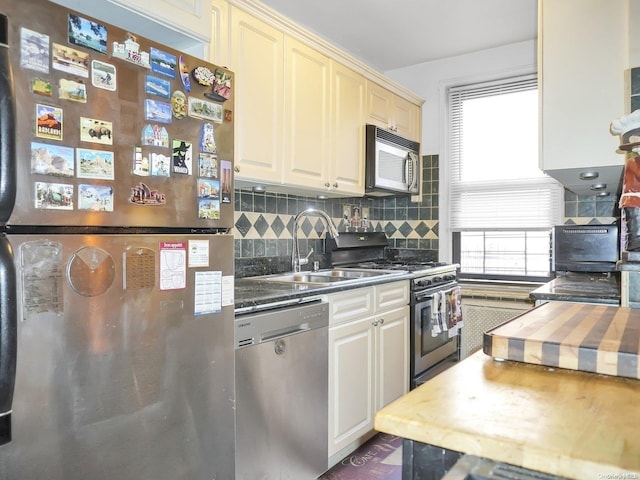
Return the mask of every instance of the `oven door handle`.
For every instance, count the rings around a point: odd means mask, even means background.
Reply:
[[[429,293],[415,293],[415,300],[416,304],[431,300],[433,294],[438,293],[444,291],[445,295],[449,295],[458,287],[457,283],[452,285],[450,283],[445,289],[435,288],[429,290]]]

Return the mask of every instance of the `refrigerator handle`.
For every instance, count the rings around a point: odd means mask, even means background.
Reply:
[[[11,416],[16,370],[17,346],[17,296],[16,274],[11,246],[7,237],[4,233],[0,238],[0,445],[11,442]]]
[[[13,78],[10,59],[8,40],[9,35],[8,20],[5,15],[0,14],[0,224],[6,224],[12,212],[15,203],[16,193],[16,180],[15,111],[15,100]]]

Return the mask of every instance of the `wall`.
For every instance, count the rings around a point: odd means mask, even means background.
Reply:
[[[442,240],[443,226],[440,222],[439,206],[443,197],[440,180],[448,173],[438,160],[443,152],[446,123],[444,92],[448,85],[534,72],[536,63],[535,40],[475,53],[412,66],[385,73],[426,99],[423,109],[422,151],[430,153],[423,157],[423,195],[421,203],[411,203],[407,197],[361,198],[318,200],[314,198],[272,193],[254,193],[249,190],[235,190],[235,246],[236,268],[239,275],[284,271],[290,269],[291,241],[291,223],[296,213],[309,207],[321,208],[329,213],[340,230],[346,229],[342,221],[344,205],[356,205],[361,208],[369,208],[371,229],[386,232],[390,239],[390,247],[397,249],[422,250],[426,256],[439,255],[441,260],[447,261],[448,242]],[[618,219],[617,199],[610,197],[579,196],[565,190],[565,223],[610,223]],[[300,227],[300,251],[304,255],[314,247],[314,259],[324,260],[324,226],[321,220],[313,218]]]
[[[408,196],[367,197],[320,200],[316,198],[266,192],[257,193],[247,189],[236,189],[234,193],[235,211],[235,225],[234,229],[236,268],[240,275],[266,273],[287,270],[290,265],[292,242],[292,222],[297,213],[309,207],[322,209],[330,215],[340,231],[364,231],[364,227],[345,227],[343,212],[346,206],[358,206],[361,212],[368,208],[370,224],[366,231],[384,231],[390,239],[390,247],[394,249],[408,249],[416,252],[420,250],[430,260],[435,260],[439,249],[438,234],[439,225],[438,212],[439,173],[437,156],[424,156],[423,161],[422,198],[420,203],[411,202]],[[311,260],[328,261],[323,257],[325,229],[323,221],[316,217],[310,217],[300,226],[299,235],[300,251],[303,256],[313,247],[315,253]],[[261,258],[257,273],[252,268],[256,258]]]
[[[448,121],[445,98],[447,87],[535,73],[537,69],[537,46],[536,39],[469,54],[424,63],[385,72],[386,75],[410,89],[426,99],[422,112],[422,151],[442,159],[447,157],[446,137]],[[620,217],[615,197],[578,196],[565,189],[565,223],[585,224],[590,223],[611,223]],[[451,238],[445,223],[441,223],[439,230],[439,257],[441,261],[451,261],[450,241],[445,240]],[[448,195],[446,188],[448,171],[446,166],[441,159],[440,168],[440,203],[444,204]]]
[[[310,197],[271,193],[255,193],[250,190],[235,189],[235,226],[234,230],[236,268],[240,276],[274,273],[289,270],[292,244],[292,220],[298,212],[311,207],[323,209],[330,214],[340,231],[346,231],[343,215],[345,205],[369,208],[371,226],[366,230],[385,231],[390,239],[390,247],[397,250],[407,249],[422,253],[429,260],[437,259],[439,248],[439,208],[438,199],[439,179],[438,156],[423,156],[423,198],[421,203],[413,203],[405,196],[393,196],[381,198],[352,198],[320,200]],[[578,196],[565,189],[565,223],[576,224],[599,223],[606,224],[614,221],[620,216],[616,197]],[[299,236],[301,254],[306,255],[310,248],[314,249],[313,260],[319,260],[326,268],[328,260],[324,255],[325,226],[319,218],[312,217],[300,227]]]
[[[447,129],[447,119],[444,98],[446,86],[455,85],[536,72],[536,42],[532,40],[460,56],[442,59],[384,72],[389,77],[412,90],[425,99],[422,111],[422,152],[426,154],[435,154],[442,155],[444,151],[444,140]]]

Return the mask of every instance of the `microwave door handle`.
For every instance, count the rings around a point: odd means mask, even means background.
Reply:
[[[413,152],[409,152],[408,156],[408,160],[406,164],[406,174],[408,177],[408,169],[409,165],[408,161],[410,161],[412,165],[412,175],[411,182],[408,188],[408,191],[412,191],[415,187],[417,183],[419,177],[416,173],[419,166],[419,160],[417,156]]]

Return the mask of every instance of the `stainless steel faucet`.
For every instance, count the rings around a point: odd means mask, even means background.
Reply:
[[[313,253],[313,248],[310,250],[305,258],[301,258],[299,254],[298,237],[299,220],[303,217],[313,215],[323,218],[327,226],[328,234],[333,238],[339,237],[339,233],[330,217],[325,211],[313,208],[309,208],[298,213],[294,218],[292,227],[293,231],[292,262],[292,272],[300,272],[300,267],[307,264],[309,260],[309,256]]]

